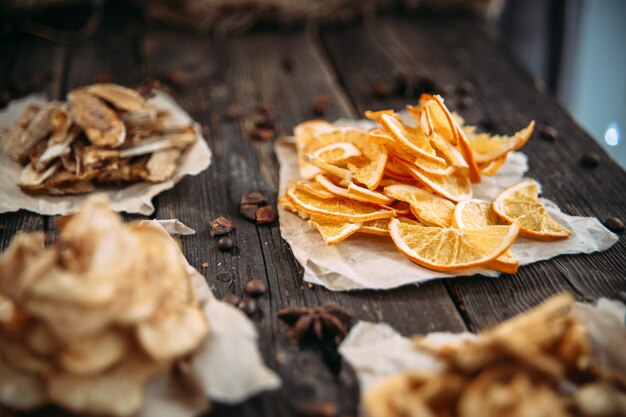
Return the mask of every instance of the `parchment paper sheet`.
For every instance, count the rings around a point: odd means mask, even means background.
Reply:
[[[210,164],[212,155],[199,126],[170,96],[158,90],[155,96],[148,100],[156,106],[170,111],[172,125],[188,125],[192,122],[198,135],[198,140],[182,156],[175,174],[170,180],[160,183],[139,182],[128,186],[122,189],[97,189],[110,198],[112,208],[116,211],[121,211],[146,215],[153,213],[155,208],[151,201],[157,194],[174,187],[185,175],[196,175],[205,170]],[[23,209],[44,215],[64,215],[77,211],[89,194],[61,196],[31,195],[24,193],[17,185],[22,168],[19,164],[0,152],[0,213],[15,211]],[[40,95],[32,95],[24,98],[12,101],[7,108],[0,113],[0,133],[21,115],[24,109],[31,103],[42,103],[46,100]]]
[[[333,246],[327,246],[317,231],[309,229],[307,223],[296,215],[279,207],[281,234],[290,245],[296,258],[304,268],[304,280],[337,291],[361,289],[389,289],[408,284],[418,284],[432,279],[480,274],[491,277],[499,276],[498,272],[482,268],[476,268],[455,272],[439,272],[430,270],[413,263],[398,251],[390,238],[358,233]],[[510,250],[522,265],[547,259],[563,254],[588,253],[605,250],[612,246],[619,239],[595,218],[570,216],[560,211],[554,202],[542,199],[550,214],[559,222],[574,232],[570,238],[556,241],[540,241],[519,237]],[[482,176],[482,182],[473,187],[473,198],[492,200],[503,189],[520,181],[528,169],[528,158],[522,153],[516,152],[509,155],[507,161],[498,173],[491,177]],[[275,150],[280,166],[280,194],[283,195],[290,179],[299,179],[296,151],[292,139],[288,138],[277,142]],[[368,122],[340,120],[337,124],[369,128]]]
[[[204,395],[213,400],[225,403],[237,403],[262,391],[279,388],[281,382],[278,376],[264,364],[257,345],[258,335],[253,323],[239,310],[229,304],[215,299],[202,275],[187,263],[187,269],[190,281],[208,321],[210,332],[204,343],[191,359],[191,368],[198,387]],[[209,404],[187,389],[181,389],[180,384],[172,379],[163,377],[150,382],[146,388],[144,403],[140,415],[144,417],[191,417],[204,410]],[[162,228],[161,224],[169,225],[178,223],[182,225],[177,219],[152,221],[153,226]]]
[[[415,371],[422,373],[436,373],[442,371],[442,363],[430,354],[414,349],[410,339],[402,336],[386,323],[374,323],[361,321],[355,325],[349,334],[339,347],[340,354],[354,369],[360,384],[361,395],[374,385],[389,377],[402,372]],[[606,367],[626,373],[626,354],[623,348],[623,342],[626,338],[624,305],[616,301],[600,299],[596,305],[576,303],[574,310],[584,325],[593,347],[594,358]],[[423,340],[434,347],[476,338],[474,333],[448,333],[440,332],[427,334]]]

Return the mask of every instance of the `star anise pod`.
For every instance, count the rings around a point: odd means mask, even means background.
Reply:
[[[325,303],[324,305],[314,307],[292,306],[284,308],[277,313],[278,318],[290,326],[289,335],[295,340],[299,342],[309,336],[313,336],[321,342],[331,341],[338,345],[347,335],[349,331],[353,317],[348,311],[337,305],[332,303]]]

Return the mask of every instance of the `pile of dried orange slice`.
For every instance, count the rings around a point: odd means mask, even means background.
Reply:
[[[335,126],[320,120],[306,121],[294,129],[301,180],[293,181],[279,201],[284,208],[308,220],[309,226],[318,230],[328,245],[336,244],[355,233],[366,233],[389,236],[401,252],[417,264],[435,270],[448,271],[480,266],[511,274],[517,271],[519,263],[508,250],[519,234],[538,239],[566,238],[572,233],[554,220],[538,198],[539,186],[533,179],[525,180],[501,192],[493,202],[472,199],[472,183],[478,183],[483,175],[491,176],[501,168],[510,152],[520,149],[533,133],[534,122],[511,136],[497,136],[478,132],[474,126],[467,126],[459,115],[450,112],[440,96],[423,94],[417,107],[407,106],[415,125],[406,124],[393,110],[366,112],[365,116],[380,125],[370,130]]]

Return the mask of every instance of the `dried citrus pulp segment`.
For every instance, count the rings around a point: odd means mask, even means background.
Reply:
[[[362,223],[358,231],[360,233],[365,233],[384,236],[388,236],[389,232],[388,228],[390,219],[378,219]]]
[[[294,188],[307,192],[316,196],[323,199],[332,199],[336,195],[330,192],[320,184],[314,181],[295,181],[291,180],[290,183]]]
[[[384,190],[385,194],[395,199],[409,203],[411,207],[411,211],[418,220],[425,224],[430,226],[449,227],[455,207],[453,203],[448,200],[433,194],[420,188],[408,185],[399,184],[387,186]]]
[[[472,189],[470,181],[468,177],[458,173],[445,177],[441,177],[429,176],[417,168],[404,163],[404,167],[414,179],[423,185],[430,188],[437,194],[454,202],[456,202],[473,197],[472,196]],[[402,160],[398,162],[402,165]]]
[[[330,218],[339,221],[358,223],[376,219],[393,217],[395,212],[391,209],[383,209],[347,199],[341,198],[330,200],[321,199],[311,194],[292,188],[288,188],[286,192],[286,196],[297,209],[312,216]]]
[[[360,202],[381,205],[392,204],[393,199],[385,195],[356,185],[352,183],[349,184],[347,189],[340,187],[332,183],[328,178],[321,174],[314,176],[317,183],[328,191],[336,196],[358,201]]]
[[[542,239],[551,239],[566,238],[573,233],[558,223],[551,217],[542,203],[538,200],[539,187],[537,183],[534,179],[526,179],[502,191],[495,199],[492,204],[493,209],[502,220],[508,223],[518,223],[522,234],[532,237]]]
[[[329,246],[337,243],[345,239],[359,230],[362,224],[360,223],[356,223],[338,222],[334,220],[325,218],[314,218],[308,221],[309,227],[317,229],[326,243]]]
[[[492,136],[486,133],[472,134],[466,135],[473,153],[475,161],[479,164],[493,161],[512,151],[519,149],[529,140],[534,128],[535,122],[531,121],[527,127],[517,132],[512,136]],[[466,129],[465,134],[469,133]]]
[[[368,131],[359,128],[334,126],[324,121],[314,120],[300,124],[294,130],[302,180],[292,182],[278,202],[285,208],[308,220],[310,227],[317,229],[327,244],[335,244],[354,233],[366,233],[391,237],[399,250],[420,265],[437,270],[456,270],[477,265],[510,274],[517,272],[519,261],[507,250],[519,233],[544,239],[570,236],[570,232],[554,221],[537,198],[537,184],[532,181],[519,184],[502,192],[494,202],[472,200],[472,183],[479,183],[482,175],[492,176],[505,164],[508,154],[524,145],[532,134],[534,122],[512,136],[494,136],[476,132],[476,127],[466,125],[463,117],[449,111],[439,95],[422,94],[417,107],[407,106],[414,123],[404,121],[394,110],[367,111],[364,115],[378,125]]]
[[[395,218],[390,221],[389,228],[390,236],[400,251],[415,263],[428,268],[441,271],[450,271],[483,265],[499,256],[511,246],[520,230],[517,224],[506,226],[487,226],[477,229],[464,229],[433,227],[428,227],[404,218]]]
[[[498,224],[498,217],[492,208],[490,202],[482,200],[473,199],[460,202],[456,205],[452,219],[452,226],[461,229],[476,229],[487,226]],[[509,274],[515,274],[519,267],[519,261],[507,250],[497,258],[488,262],[485,266],[498,271]]]

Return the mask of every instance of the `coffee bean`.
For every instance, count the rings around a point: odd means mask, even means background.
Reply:
[[[621,302],[626,304],[626,291],[618,291],[614,293],[613,293],[610,298],[616,300],[621,301]]]
[[[625,226],[624,224],[619,218],[615,217],[610,217],[605,220],[605,224],[607,228],[616,233],[621,233],[625,230]]]
[[[332,100],[330,96],[316,96],[313,101],[313,110],[314,114],[319,115],[326,115],[332,103]]]
[[[251,298],[247,297],[245,297],[241,299],[242,300],[238,303],[237,307],[242,311],[249,316],[253,315],[256,312],[257,308],[257,304],[255,300]]]
[[[96,76],[96,82],[99,83],[110,83],[114,80],[110,72],[106,71],[100,71]]]
[[[221,251],[223,252],[232,250],[234,246],[234,242],[228,237],[221,237],[217,242],[217,248]]]
[[[179,68],[172,70],[168,72],[167,77],[168,80],[172,85],[177,86],[181,86],[185,84],[186,82],[187,77],[186,73],[183,69]]]
[[[230,304],[234,306],[239,306],[237,305],[241,302],[241,298],[238,296],[232,293],[228,293],[222,298],[222,302],[223,301]]]
[[[582,156],[580,160],[581,164],[587,167],[593,168],[594,167],[598,166],[600,163],[601,159],[600,155],[594,152],[587,152],[582,155]]]
[[[317,402],[315,403],[311,403],[301,407],[298,410],[298,417],[333,417],[337,416],[338,412],[338,406],[330,402]]]
[[[256,221],[256,213],[259,208],[260,207],[256,204],[244,204],[240,205],[240,212],[241,216],[249,220]]]
[[[229,233],[234,229],[234,225],[229,220],[224,217],[220,216],[209,223],[210,231],[210,236],[212,237]]]
[[[446,84],[440,88],[439,91],[442,94],[448,96],[446,95],[451,95],[454,91],[454,86],[451,84]]]
[[[258,208],[255,214],[255,219],[257,224],[263,224],[272,223],[276,221],[277,215],[276,211],[273,207],[268,205]]]
[[[242,113],[241,107],[237,104],[236,103],[232,103],[226,108],[225,113],[225,118],[228,120],[236,120],[240,118]]]
[[[265,283],[259,279],[252,279],[245,284],[244,289],[245,292],[252,297],[259,297],[266,292],[267,288]]]
[[[295,64],[292,58],[290,57],[283,57],[283,58],[281,62],[281,66],[285,72],[289,73],[293,72],[295,68]]]
[[[254,140],[264,141],[268,141],[272,140],[275,136],[275,132],[274,129],[269,128],[265,128],[255,127],[250,132],[250,138]]]
[[[257,106],[256,110],[259,114],[264,115],[268,115],[272,112],[272,108],[271,106],[267,104],[262,103],[258,105]]]
[[[243,195],[240,202],[241,205],[246,204],[250,204],[263,205],[267,204],[267,199],[261,192],[257,191],[253,191]]]
[[[383,98],[388,97],[391,91],[391,88],[389,84],[383,81],[377,81],[375,82],[374,82],[371,89],[372,93],[372,97],[373,96],[377,98]]]
[[[435,81],[431,78],[427,76],[419,76],[415,78],[414,97],[418,98],[425,93],[429,94],[433,94],[437,92],[437,85]]]
[[[542,138],[549,141],[553,141],[557,139],[559,135],[558,131],[553,127],[551,126],[542,126],[539,132]]]
[[[462,81],[457,87],[457,92],[462,95],[467,95],[471,94],[474,90],[474,84],[469,81]]]
[[[456,104],[456,108],[460,110],[464,110],[472,106],[473,102],[472,98],[468,96],[465,96],[458,99]]]
[[[489,132],[493,131],[495,127],[494,121],[488,118],[485,118],[480,121],[479,120],[478,126],[483,130]]]

